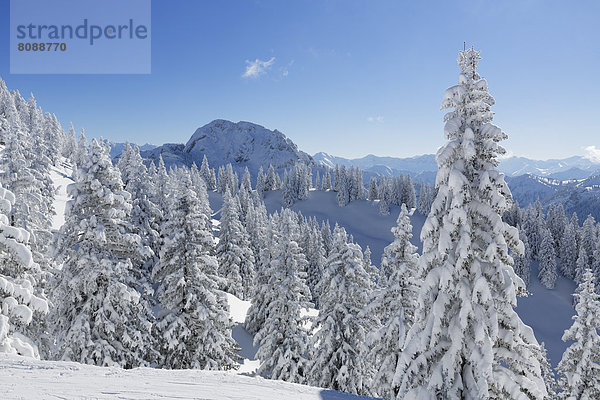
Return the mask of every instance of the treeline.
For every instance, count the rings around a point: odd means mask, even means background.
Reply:
[[[545,213],[540,202],[536,202],[521,210],[516,202],[504,215],[503,219],[511,225],[519,229],[519,236],[524,244],[524,255],[515,257],[515,272],[529,285],[531,271],[530,267],[532,259],[539,262],[539,269],[538,276],[542,284],[547,288],[551,289],[555,287],[556,280],[559,273],[568,278],[573,280],[578,284],[582,283],[583,276],[589,267],[596,280],[600,279],[600,226],[590,214],[581,224],[575,212],[567,218],[562,203],[551,204]]]

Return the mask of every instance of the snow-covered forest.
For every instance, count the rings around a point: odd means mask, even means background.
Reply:
[[[118,158],[110,158],[110,143],[100,138],[89,139],[71,125],[65,132],[55,115],[42,111],[32,94],[27,100],[0,81],[0,354],[0,371],[30,362],[33,369],[76,368],[73,362],[101,367],[119,374],[120,369],[138,369],[147,376],[165,376],[162,370],[206,370],[231,372],[201,375],[216,388],[237,373],[273,380],[386,399],[600,399],[600,226],[591,215],[581,222],[576,214],[567,215],[559,202],[545,209],[538,202],[520,209],[497,167],[507,135],[492,123],[494,100],[477,68],[481,53],[470,48],[458,53],[459,82],[445,91],[443,98],[445,143],[436,154],[438,169],[434,187],[405,176],[370,176],[356,167],[319,165],[302,159],[284,169],[262,164],[256,173],[228,164],[192,163],[191,167],[142,157],[138,146],[127,143]],[[534,283],[558,294],[557,282],[569,282],[572,289],[572,325],[560,327],[565,350],[560,359],[547,359],[557,348],[538,340],[546,331],[527,325],[517,310],[518,297],[542,297],[541,292],[531,293]],[[374,222],[363,224],[361,234],[322,204],[322,210],[307,216],[293,207],[324,195],[340,209],[364,202],[381,218],[394,219],[389,242],[372,248]],[[315,389],[290,385],[288,396],[317,396]],[[263,389],[284,397],[279,387],[265,385]],[[81,367],[82,374],[99,374],[95,368]]]

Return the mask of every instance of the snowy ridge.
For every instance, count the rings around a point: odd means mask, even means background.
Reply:
[[[548,177],[543,177],[532,174],[528,174],[515,177],[507,177],[506,181],[510,188],[514,199],[518,202],[521,207],[525,207],[539,199],[542,204],[545,208],[551,204],[559,203],[563,204],[566,213],[570,216],[573,212],[577,213],[579,218],[583,220],[590,214],[599,220],[600,216],[600,175],[595,175],[582,179],[555,179]]]

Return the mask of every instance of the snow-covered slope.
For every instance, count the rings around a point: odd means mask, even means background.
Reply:
[[[335,192],[311,191],[309,200],[296,202],[291,208],[307,217],[315,217],[320,221],[328,219],[333,226],[336,222],[345,227],[347,231],[363,249],[368,245],[372,251],[372,263],[379,265],[383,249],[394,239],[390,229],[395,224],[401,208],[397,206],[390,206],[391,214],[386,216],[379,214],[377,204],[364,200],[352,202],[345,207],[337,206]],[[553,365],[557,364],[567,346],[561,339],[563,332],[572,324],[571,317],[575,313],[572,303],[572,294],[576,285],[572,281],[561,276],[558,277],[555,289],[547,289],[541,286],[537,277],[537,262],[532,262],[530,296],[518,298],[517,312],[526,324],[532,327],[538,341],[545,342],[549,357]],[[415,212],[411,218],[413,233],[412,243],[418,246],[420,252],[422,244],[419,239],[420,232],[426,217]],[[282,207],[280,191],[265,192],[265,203],[270,214]],[[217,196],[211,196],[211,206],[220,208]]]
[[[190,166],[195,162],[199,167],[205,154],[212,167],[223,165],[231,163],[236,170],[241,171],[247,166],[254,177],[261,165],[266,169],[271,164],[276,168],[288,168],[299,162],[314,164],[313,158],[300,150],[293,142],[279,131],[267,129],[259,125],[243,121],[235,123],[225,120],[215,120],[197,130],[185,145],[179,145],[167,144],[149,151],[142,152],[142,157],[156,160],[162,154],[166,164],[184,164]]]
[[[128,370],[105,367],[98,367],[69,362],[38,361],[22,357],[4,354],[0,354],[0,396],[3,400],[22,399],[190,399],[217,400],[339,400],[368,399],[334,391],[278,381],[240,375],[232,372],[215,372],[196,370],[164,370],[148,368],[139,368]]]

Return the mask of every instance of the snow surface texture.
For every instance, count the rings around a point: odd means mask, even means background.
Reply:
[[[0,353],[0,396],[3,400],[22,399],[45,399],[49,398],[72,399],[166,399],[241,400],[348,400],[369,399],[364,397],[280,381],[268,380],[258,377],[249,377],[227,372],[215,372],[196,370],[166,370],[147,368],[139,368],[128,370],[111,367],[98,367],[70,362],[60,362],[42,361]]]
[[[367,397],[357,396],[330,390],[266,379],[252,376],[261,363],[255,357],[257,348],[252,345],[253,338],[243,327],[247,311],[250,306],[250,301],[243,301],[232,295],[227,294],[231,317],[234,323],[233,336],[242,349],[239,353],[244,359],[238,372],[217,372],[197,370],[167,370],[148,368],[137,368],[129,370],[109,367],[98,367],[71,362],[43,361],[0,353],[0,400],[57,398],[64,399],[153,399],[254,400],[347,400],[370,399]],[[316,310],[307,310],[309,315],[316,316]]]

